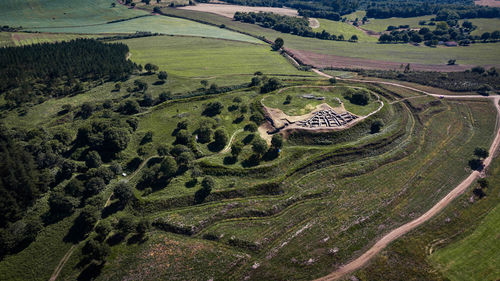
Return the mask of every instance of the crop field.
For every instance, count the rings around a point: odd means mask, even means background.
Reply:
[[[301,75],[316,76],[310,72],[299,71],[294,67],[283,57],[276,52],[272,52],[268,46],[257,44],[250,44],[241,42],[192,37],[181,37],[162,36],[127,40],[122,42],[129,46],[132,54],[131,58],[134,62],[143,64],[153,62],[170,73],[188,77],[202,77],[206,78],[229,75],[235,79],[242,75],[244,80],[249,82],[254,72],[260,71],[266,74]]]
[[[144,31],[163,34],[174,35],[180,35],[206,37],[218,38],[256,43],[261,43],[263,42],[250,36],[215,27],[202,24],[182,19],[162,16],[147,16],[129,20],[125,22],[121,22],[105,24],[101,24],[93,26],[63,27],[36,28],[35,30],[43,32],[87,33],[93,34],[108,33],[134,33],[138,31]]]
[[[377,32],[381,32],[386,31],[387,27],[390,26],[408,25],[412,28],[420,28],[424,26],[419,25],[419,21],[424,21],[429,22],[432,16],[420,16],[422,17],[400,18],[376,19],[371,19],[365,24],[360,26],[364,29],[373,31]]]
[[[331,34],[339,35],[343,35],[346,40],[350,39],[352,35],[356,35],[359,42],[377,42],[378,38],[368,35],[364,32],[354,27],[353,25],[339,21],[334,21],[323,19],[318,19],[320,26],[313,31],[319,32],[317,31],[325,30]]]
[[[379,64],[384,69],[393,69],[407,63],[422,65],[420,70],[462,71],[476,65],[495,66],[500,66],[500,43],[482,44],[474,44],[468,47],[443,47],[431,48],[423,46],[415,46],[407,44],[379,44],[375,42],[362,42],[354,43],[343,41],[333,41],[302,37],[282,33],[251,24],[232,21],[225,17],[214,14],[166,8],[161,10],[165,13],[219,25],[224,24],[229,28],[273,40],[278,37],[284,38],[284,47],[300,54],[298,58],[312,63],[318,67],[330,67],[340,56],[344,58],[338,68],[346,68],[363,63],[369,65],[372,61],[375,65]],[[457,59],[457,66],[447,66],[448,59]],[[385,67],[381,61],[390,65]],[[311,55],[319,58],[312,60]]]
[[[84,35],[74,34],[65,34],[43,33],[29,33],[17,32],[11,34],[11,38],[13,46],[21,46],[42,43],[51,43],[64,41],[68,41],[79,38],[96,38],[100,36],[96,35],[88,35],[82,34]]]
[[[28,29],[34,29],[40,27],[86,26],[84,25],[103,24],[110,21],[121,20],[148,14],[143,11],[131,9],[118,4],[114,7],[111,6],[111,1],[95,0],[87,0],[79,1],[76,9],[74,1],[64,0],[42,1],[44,0],[4,0],[2,3],[2,9],[0,12],[1,25],[18,26]]]

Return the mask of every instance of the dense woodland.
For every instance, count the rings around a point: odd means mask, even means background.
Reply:
[[[500,17],[500,8],[476,6],[472,3],[466,3],[467,5],[440,3],[438,4],[428,1],[407,1],[403,2],[397,1],[385,1],[381,2],[373,2],[368,5],[366,9],[367,12],[366,17],[377,18],[404,17],[413,17],[438,14],[443,13],[454,13],[459,19],[482,18],[496,18]],[[438,20],[443,20],[443,19],[438,16]]]
[[[473,1],[465,0],[451,0],[438,2],[426,0],[396,1],[392,0],[362,0],[358,1],[350,0],[335,0],[337,1],[321,0],[308,1],[302,0],[229,0],[225,2],[234,4],[252,6],[290,7],[298,10],[300,16],[324,18],[332,20],[339,20],[342,15],[348,14],[360,9],[365,9],[367,12],[367,17],[376,18],[403,17],[412,17],[437,14],[441,11],[450,11],[456,13],[460,19],[471,18],[495,18],[500,17],[500,8],[475,6]],[[199,1],[203,3],[209,1]]]
[[[331,34],[324,30],[321,32],[314,32],[310,26],[308,20],[305,18],[294,17],[270,13],[258,12],[260,13],[251,12],[247,13],[243,12],[236,12],[234,16],[234,20],[240,21],[253,24],[257,24],[266,28],[270,28],[285,33],[289,33],[305,37],[311,37],[326,40],[344,40],[343,35],[339,35]],[[351,41],[357,41],[357,36],[350,38]]]
[[[125,58],[129,50],[125,44],[107,44],[95,40],[79,39],[70,42],[48,43],[19,47],[0,48],[0,94],[4,96],[7,107],[12,108],[28,102],[34,103],[39,102],[51,97],[58,97],[80,93],[84,88],[85,83],[103,80],[120,80],[128,77],[137,66]]]
[[[470,34],[476,28],[470,21],[465,21],[460,25],[457,20],[449,20],[435,23],[431,20],[430,25],[434,26],[433,31],[431,26],[427,27],[423,27],[418,30],[413,30],[406,26],[398,26],[400,27],[390,26],[387,28],[391,32],[382,34],[379,38],[379,42],[384,43],[406,43],[410,42],[415,43],[419,43],[424,42],[425,45],[430,46],[436,46],[439,42],[456,41],[462,46],[466,46],[472,43],[488,43],[500,40],[500,31],[488,32],[483,33],[481,36]]]

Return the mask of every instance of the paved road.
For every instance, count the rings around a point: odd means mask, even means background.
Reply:
[[[455,199],[463,193],[476,179],[484,175],[477,171],[473,171],[469,176],[452,190],[443,198],[429,210],[421,216],[416,219],[405,224],[391,231],[379,240],[368,250],[360,256],[352,261],[342,266],[335,271],[323,277],[315,280],[320,281],[335,280],[364,266],[368,261],[374,257],[389,244],[398,238],[419,226],[430,219],[437,214]],[[499,96],[489,96],[443,95],[432,94],[418,89],[396,83],[380,81],[371,81],[355,79],[338,79],[342,80],[366,83],[374,83],[390,85],[408,89],[422,93],[430,96],[446,98],[470,98],[491,99],[497,110],[497,122],[496,135],[490,147],[489,152],[490,156],[483,161],[485,170],[490,164],[493,158],[494,154],[498,149],[500,144],[500,126],[499,128],[500,115]],[[313,68],[313,71],[325,77],[331,78],[331,76]]]

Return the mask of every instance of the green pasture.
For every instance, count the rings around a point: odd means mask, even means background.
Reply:
[[[224,24],[229,28],[239,31],[248,33],[258,36],[263,36],[270,40],[280,37],[284,39],[284,47],[295,50],[304,50],[321,54],[395,62],[402,63],[441,64],[446,65],[449,59],[456,59],[458,64],[477,65],[500,65],[500,43],[482,44],[476,44],[466,47],[442,47],[432,48],[424,46],[415,46],[407,44],[379,44],[375,42],[362,42],[354,43],[342,41],[318,40],[320,39],[302,37],[278,32],[271,29],[263,28],[257,25],[233,21],[227,18],[213,14],[200,12],[171,9],[161,9],[165,13],[219,25]]]
[[[252,74],[259,70],[265,74],[304,75],[314,76],[314,74],[297,70],[283,57],[276,52],[271,51],[270,47],[266,45],[252,44],[240,42],[205,38],[161,36],[133,39],[121,41],[129,46],[132,61],[143,64],[150,62],[156,64],[162,69],[170,73],[182,76],[193,77],[215,78],[227,75],[228,80],[236,80],[242,76],[249,82]]]
[[[500,275],[500,270],[498,266],[500,262],[500,243],[498,243],[500,236],[498,231],[500,228],[500,204],[496,208],[491,211],[481,222],[474,232],[465,238],[437,251],[431,255],[431,259],[444,274],[451,280],[476,280],[480,275],[483,280],[496,280]]]
[[[290,278],[301,279],[310,278],[311,268],[305,268],[300,265],[313,257],[314,262],[311,266],[316,273],[314,278],[330,273],[332,258],[328,253],[328,249],[338,248],[334,261],[340,265],[352,259],[354,253],[366,248],[377,237],[400,225],[415,215],[423,213],[443,196],[466,175],[463,168],[467,165],[463,156],[477,145],[487,145],[491,139],[491,133],[494,126],[493,118],[480,119],[480,106],[473,109],[474,122],[480,121],[471,131],[460,133],[463,127],[471,123],[470,119],[455,123],[445,120],[454,120],[463,113],[467,113],[468,107],[455,108],[442,114],[437,114],[425,123],[425,128],[421,137],[411,137],[417,150],[400,160],[361,175],[342,178],[343,173],[352,173],[353,169],[367,170],[372,160],[376,162],[395,153],[404,153],[400,147],[375,158],[369,158],[347,165],[341,163],[312,173],[296,183],[297,187],[330,187],[331,193],[316,200],[290,207],[287,211],[274,217],[221,222],[210,227],[206,232],[223,236],[222,240],[230,244],[229,236],[234,240],[241,240],[251,244],[264,245],[264,250],[257,255],[262,263],[260,268],[251,272],[253,279],[286,279]],[[278,254],[268,256],[275,249],[279,249]],[[450,135],[445,131],[451,123]],[[441,151],[443,146],[448,147],[447,152]],[[250,273],[249,268],[241,272]],[[464,136],[467,141],[463,144]],[[288,243],[282,247],[284,241]]]
[[[131,9],[121,5],[114,1],[96,0],[83,0],[78,2],[67,0],[53,0],[49,1],[37,0],[3,0],[0,12],[0,24],[12,26],[21,26],[26,29],[35,29],[41,27],[83,26],[87,25],[102,24],[111,21],[125,19],[143,15],[147,15],[147,13],[141,10]],[[115,7],[110,6],[112,2],[116,3]]]
[[[497,195],[500,188],[500,160],[497,156],[493,161],[485,176],[490,186],[485,190],[486,196],[480,199],[473,194],[473,189],[478,187],[479,183],[474,183],[464,193],[445,208],[442,212],[425,224],[394,242],[376,257],[372,261],[368,266],[354,273],[359,279],[395,279],[400,278],[426,280],[496,280],[500,275],[497,268],[498,253],[497,238],[499,205]],[[491,251],[497,248],[497,252]]]
[[[163,34],[174,35],[180,35],[218,38],[256,43],[262,43],[262,41],[247,35],[242,34],[217,27],[202,24],[188,20],[158,15],[156,16],[149,16],[132,19],[127,21],[107,24],[102,24],[90,26],[66,27],[35,28],[35,30],[43,32],[85,33],[93,34],[110,33],[134,33],[138,31],[144,31]]]
[[[424,27],[419,25],[419,21],[425,20],[428,23],[433,16],[419,16],[421,17],[399,18],[396,17],[384,19],[376,19],[370,18],[368,22],[361,26],[364,29],[373,31],[377,32],[381,32],[386,31],[387,27],[391,25],[393,26],[406,25],[410,25],[410,28],[419,28]]]
[[[75,34],[67,34],[61,33],[57,34],[53,33],[31,33],[17,32],[11,34],[11,38],[12,42],[15,46],[21,46],[34,44],[45,43],[52,43],[64,41],[68,41],[79,38],[96,38],[101,36],[95,35],[89,35],[81,34],[83,35]]]
[[[313,31],[319,32],[323,30],[327,31],[331,34],[340,35],[344,36],[345,40],[349,40],[352,35],[356,35],[359,42],[377,42],[378,38],[371,36],[367,35],[366,33],[350,24],[339,21],[334,21],[323,19],[318,19],[320,26]]]
[[[343,96],[348,91],[356,91],[356,89],[351,89],[347,87],[322,88],[318,87],[295,87],[265,96],[262,101],[264,105],[273,108],[278,108],[284,111],[288,116],[297,116],[306,114],[312,111],[318,104],[326,103],[333,107],[338,107],[344,105],[345,109],[350,112],[359,116],[367,115],[369,113],[377,109],[379,105],[374,95],[370,95],[370,100],[369,104],[364,106],[356,105],[352,103]],[[302,95],[313,95],[319,97],[325,97],[325,100],[320,100],[303,98]],[[285,98],[289,95],[293,98],[289,104],[285,104]],[[338,100],[339,100],[343,103],[339,104]]]
[[[75,124],[82,121],[72,119],[72,116],[58,116],[58,112],[62,110],[63,105],[68,104],[75,108],[79,108],[84,102],[90,102],[96,105],[101,105],[106,101],[114,101],[118,103],[130,96],[126,88],[134,88],[133,84],[135,80],[142,80],[148,84],[148,88],[147,93],[151,94],[153,98],[157,98],[163,92],[171,92],[173,97],[185,96],[187,92],[196,90],[203,86],[199,82],[203,79],[193,79],[170,74],[165,84],[157,84],[158,81],[157,74],[151,75],[133,76],[128,80],[120,83],[122,87],[120,91],[114,91],[114,87],[115,83],[106,83],[74,96],[69,96],[57,99],[51,99],[43,103],[24,108],[23,114],[16,110],[7,112],[4,117],[8,126],[31,128],[38,126],[51,126],[60,122],[67,122],[69,117]],[[225,76],[220,77],[213,77],[205,79],[211,84],[213,83],[219,86],[226,86],[242,84],[250,82],[251,76],[237,76],[231,79]]]
[[[343,17],[347,18],[347,19],[352,21],[356,20],[356,17],[358,20],[362,20],[366,15],[366,11],[362,10],[359,10],[354,12],[343,16]]]
[[[494,31],[500,30],[500,19],[496,18],[486,19],[488,18],[478,18],[474,19],[469,19],[468,21],[472,22],[477,28],[470,34],[475,35],[481,36],[484,32],[490,32],[490,33]],[[459,20],[460,24],[465,20]]]

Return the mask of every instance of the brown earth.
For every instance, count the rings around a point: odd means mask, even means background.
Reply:
[[[475,5],[482,6],[499,7],[500,7],[500,0],[480,0],[478,1],[474,1]]]
[[[359,58],[347,57],[317,53],[309,51],[287,49],[290,55],[304,64],[313,66],[319,68],[325,68],[329,67],[341,69],[366,69],[371,70],[375,69],[384,70],[399,70],[402,64],[405,65],[406,63],[384,61]],[[426,64],[410,63],[412,70],[421,71],[455,72],[464,71],[470,69],[475,66],[469,65],[440,65]],[[496,65],[483,65],[487,68],[493,67]]]

